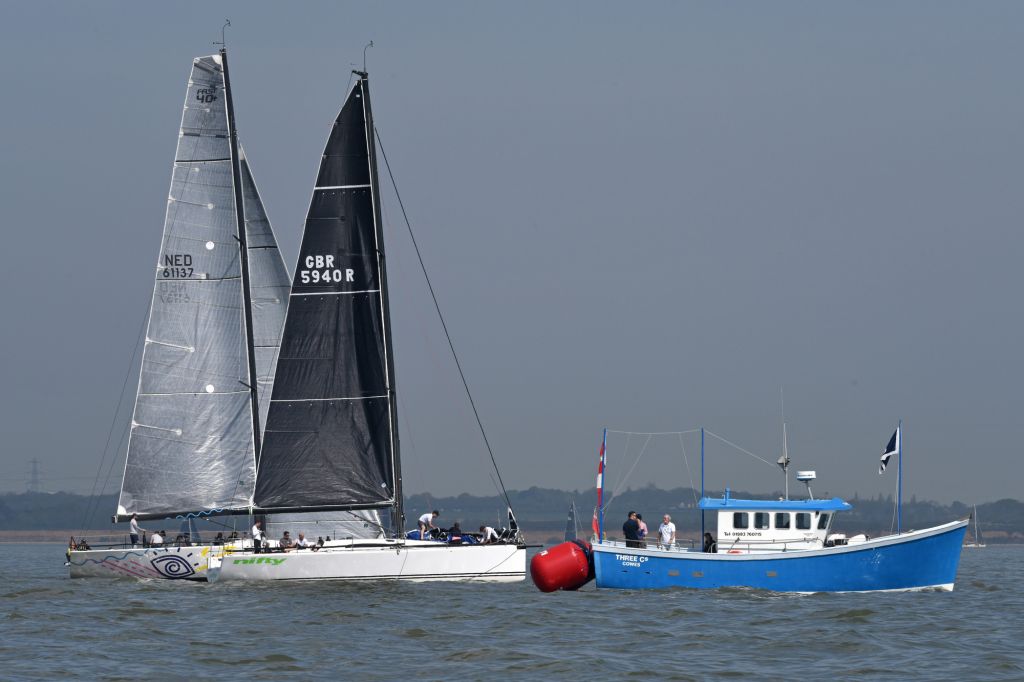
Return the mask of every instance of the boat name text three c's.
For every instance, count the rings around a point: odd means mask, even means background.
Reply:
[[[636,555],[615,554],[615,556],[618,561],[627,566],[639,567],[643,563],[648,561],[649,557]]]

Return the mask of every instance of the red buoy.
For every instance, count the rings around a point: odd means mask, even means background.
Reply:
[[[536,586],[543,592],[552,592],[558,590],[576,590],[594,578],[594,572],[590,544],[582,540],[576,540],[563,543],[540,552],[532,558],[530,568],[531,576]]]

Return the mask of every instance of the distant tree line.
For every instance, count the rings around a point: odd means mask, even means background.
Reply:
[[[0,493],[0,530],[111,530],[110,516],[117,503],[116,494],[89,497],[77,493]],[[589,536],[595,501],[595,491],[570,491],[534,487],[509,493],[519,523],[531,541],[546,542],[561,537],[565,527],[570,503],[575,502],[581,536]],[[696,508],[697,494],[689,487],[669,490],[648,487],[627,490],[606,501],[606,522],[608,530],[617,531],[629,510],[639,511],[654,531],[664,513],[671,514],[681,536],[697,537],[700,526],[700,513]],[[447,497],[416,494],[406,497],[407,528],[423,512],[438,509],[441,513],[439,525],[447,526],[458,520],[465,529],[474,529],[480,525],[506,525],[506,504],[500,496],[476,496],[465,494]],[[837,519],[835,531],[851,534],[863,532],[873,536],[885,534],[895,527],[893,499],[891,495],[864,498],[854,495],[849,501],[854,508]],[[1024,542],[1024,503],[1010,498],[977,505],[983,540],[990,543]],[[970,516],[973,508],[959,501],[945,505],[911,498],[903,503],[903,525],[905,529],[923,528]],[[761,496],[733,490],[732,497],[756,499]],[[709,491],[709,497],[721,496],[723,491]],[[714,526],[713,514],[707,514],[708,524]]]

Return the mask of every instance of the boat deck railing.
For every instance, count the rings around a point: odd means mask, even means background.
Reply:
[[[791,551],[796,551],[821,548],[823,542],[818,538],[785,541],[769,540],[753,540],[717,545],[716,553],[771,553]],[[669,546],[664,545],[658,541],[649,539],[637,541],[631,541],[614,537],[607,537],[599,544],[603,546],[620,547],[627,549],[635,549],[658,550],[668,552],[690,553],[703,551],[697,548],[697,541],[692,539],[679,541]]]

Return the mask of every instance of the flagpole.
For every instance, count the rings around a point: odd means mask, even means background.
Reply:
[[[897,443],[898,471],[897,476],[898,480],[897,501],[897,534],[901,535],[902,488],[902,420],[900,419],[898,424],[897,435]]]
[[[705,444],[705,437],[704,428],[701,426],[701,492],[700,501],[701,507],[700,511],[701,515],[701,537],[700,542],[703,543],[705,531],[705,513],[702,504],[705,494],[705,479],[704,466]]]
[[[601,454],[599,460],[600,478],[601,486],[598,490],[598,512],[599,516],[598,531],[598,542],[602,541],[604,536],[603,523],[603,499],[604,473],[606,458],[606,448],[607,430],[606,427],[603,431]]]

